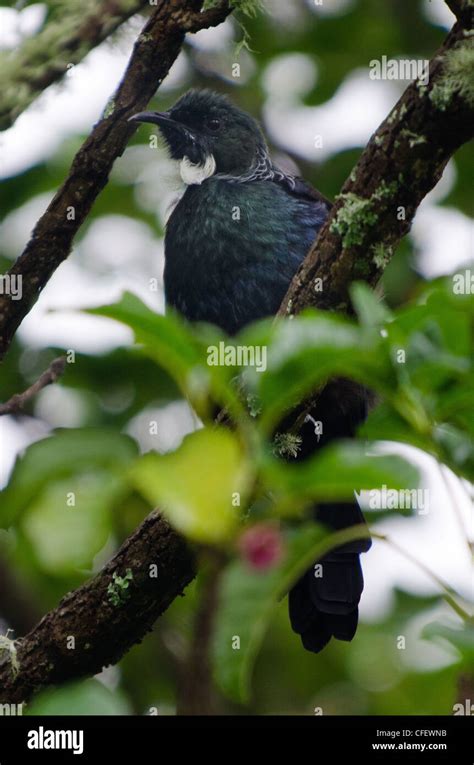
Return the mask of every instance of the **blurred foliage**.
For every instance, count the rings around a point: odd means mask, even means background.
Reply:
[[[370,383],[384,397],[360,433],[364,439],[397,441],[418,446],[468,480],[473,480],[474,392],[472,362],[472,295],[454,295],[450,278],[425,286],[418,272],[413,238],[406,236],[383,278],[384,304],[362,286],[353,287],[358,322],[312,312],[285,325],[262,322],[231,340],[209,326],[191,331],[172,315],[164,319],[131,294],[96,312],[133,328],[138,345],[116,347],[95,355],[78,351],[58,387],[67,397],[49,409],[41,406],[51,391],[43,391],[13,423],[31,445],[16,462],[0,499],[0,554],[41,611],[53,607],[61,596],[99,568],[156,502],[165,502],[170,519],[194,540],[220,545],[231,560],[223,578],[224,606],[219,612],[213,653],[222,712],[272,714],[450,714],[460,670],[472,662],[473,630],[456,619],[439,621],[439,596],[428,598],[398,591],[378,621],[360,624],[356,640],[349,644],[333,643],[319,656],[306,653],[289,627],[286,602],[279,599],[317,550],[334,543],[325,529],[304,523],[306,507],[317,499],[351,496],[352,490],[386,484],[397,488],[417,485],[413,468],[397,456],[367,456],[365,443],[339,444],[302,466],[281,463],[270,435],[282,411],[333,373]],[[191,36],[184,48],[185,71],[159,92],[151,108],[165,109],[191,86],[219,89],[264,121],[269,67],[287,54],[303,54],[316,68],[314,81],[291,96],[293,104],[323,105],[355,71],[382,56],[429,58],[443,40],[446,31],[428,20],[424,0],[353,0],[320,10],[309,0],[267,0],[267,11],[242,19],[250,47],[236,59],[236,46],[244,32],[232,21],[233,37],[217,53]],[[92,282],[115,273],[137,274],[143,287],[156,269],[164,228],[160,164],[150,157],[146,131],[137,131],[81,231],[74,254],[78,270]],[[174,714],[182,682],[183,663],[193,635],[193,620],[200,589],[193,584],[158,621],[153,634],[121,660],[114,683],[91,680],[39,694],[28,710],[32,714]],[[29,203],[45,203],[63,181],[72,158],[85,136],[76,131],[60,141],[52,153],[1,183],[0,208],[5,224],[0,237],[0,269],[5,270],[30,232]],[[107,252],[97,264],[89,254],[88,234],[110,215],[141,222],[149,234],[148,262],[123,263]],[[154,447],[153,434],[142,432],[144,457],[128,433],[137,433],[136,419],[181,403],[186,395],[207,427],[175,447]],[[333,199],[358,158],[361,146],[355,144],[315,161],[298,155],[290,142],[270,148]],[[28,387],[65,347],[28,347],[20,331],[1,369],[0,401]],[[268,371],[243,374],[249,395],[264,415],[256,421],[233,381],[240,369],[207,365],[206,348],[223,340],[228,344],[261,344],[268,347]],[[267,523],[276,518],[285,556],[265,573],[250,568],[238,552],[238,535],[255,521]],[[472,214],[473,151],[466,146],[453,158],[454,184],[436,204]],[[211,424],[217,406],[225,405],[239,422],[235,433],[224,433]],[[449,648],[430,670],[418,660],[433,642]],[[243,75],[240,81],[227,75],[233,60],[241,61]],[[228,506],[229,486],[240,495],[240,504]],[[211,473],[218,479],[204,491],[195,491]],[[53,18],[61,3],[48,0],[49,18]],[[160,199],[150,196],[150,173],[158,190]],[[406,650],[397,648],[398,637],[409,634]],[[241,650],[231,650],[234,635],[241,637]],[[398,362],[398,351],[405,350],[405,362]],[[67,425],[71,411],[77,425]],[[67,427],[55,429],[64,417]],[[16,8],[34,4],[24,0]]]
[[[229,432],[223,429],[203,429],[187,436],[180,448],[172,454],[160,455],[149,453],[139,460],[131,472],[132,483],[153,504],[170,509],[170,516],[174,526],[189,539],[210,544],[227,541],[235,533],[238,517],[229,500],[234,492],[238,492],[239,500],[245,498],[245,490],[251,476],[251,468],[240,448],[237,439]]]
[[[130,706],[125,696],[119,692],[112,692],[95,680],[87,680],[81,683],[69,684],[57,689],[52,689],[44,691],[38,695],[27,709],[27,714],[36,716],[51,715],[122,715],[130,713]]]
[[[399,441],[420,446],[459,475],[472,480],[474,472],[474,395],[472,359],[472,296],[454,291],[455,280],[447,278],[423,286],[414,302],[392,312],[362,283],[353,284],[352,296],[358,322],[313,310],[287,321],[260,321],[224,342],[229,346],[265,346],[269,365],[259,372],[240,365],[208,365],[210,343],[223,335],[207,325],[191,327],[175,315],[158,315],[129,292],[115,305],[88,310],[131,326],[142,353],[173,377],[203,417],[204,427],[188,436],[175,451],[165,454],[154,451],[138,457],[133,440],[112,430],[89,428],[63,429],[31,445],[17,462],[2,496],[0,523],[14,533],[18,560],[51,576],[67,576],[90,566],[112,532],[111,510],[139,492],[151,508],[158,503],[175,527],[194,542],[221,548],[234,562],[224,571],[213,654],[216,680],[222,692],[235,702],[250,703],[250,673],[277,603],[310,563],[338,545],[366,535],[366,529],[357,527],[332,533],[313,523],[292,528],[286,522],[300,520],[316,501],[352,499],[354,490],[407,489],[417,486],[417,473],[401,456],[367,454],[367,444],[338,442],[301,464],[279,458],[284,437],[274,442],[274,428],[284,412],[299,404],[317,385],[339,374],[367,384],[384,397],[361,430],[373,440]],[[278,542],[284,557],[259,570],[237,545],[247,526],[277,518],[283,522]],[[464,629],[458,620],[454,627],[432,624],[422,634],[427,639],[442,639],[455,647],[463,664],[471,657],[473,645],[470,622]],[[214,425],[215,404],[230,405],[236,428],[234,432]],[[259,417],[248,406],[249,397],[258,401]]]
[[[391,312],[364,284],[355,283],[351,292],[359,323],[323,312],[308,311],[290,321],[259,322],[226,340],[226,344],[267,348],[268,367],[263,371],[240,368],[240,386],[245,379],[246,392],[236,389],[245,404],[249,395],[260,403],[258,419],[227,395],[236,417],[237,433],[220,432],[212,423],[213,402],[220,397],[219,377],[229,377],[225,366],[206,368],[209,350],[204,340],[216,340],[210,327],[189,328],[176,316],[159,317],[128,293],[117,305],[93,311],[128,323],[145,352],[180,381],[191,400],[197,404],[208,426],[187,438],[173,455],[145,454],[131,471],[132,484],[153,504],[160,503],[174,525],[192,539],[209,544],[224,544],[236,529],[234,491],[241,500],[241,481],[254,484],[247,501],[242,502],[241,523],[252,517],[252,505],[271,495],[267,511],[270,518],[300,511],[315,501],[350,499],[354,490],[385,486],[401,490],[417,484],[413,469],[396,456],[370,456],[356,443],[329,447],[304,464],[281,463],[270,440],[283,412],[292,408],[325,379],[342,375],[366,384],[384,397],[361,430],[373,440],[399,441],[421,447],[462,477],[474,479],[474,400],[472,344],[473,295],[457,294],[455,277],[425,285],[413,303]],[[237,700],[249,700],[249,669],[279,589],[284,592],[305,568],[306,557],[297,544],[293,563],[290,546],[291,534],[284,537],[288,547],[281,573],[245,575],[237,569],[234,585],[223,595],[216,649],[216,675],[222,690]],[[314,547],[317,541],[329,549],[341,543],[339,534],[326,534],[321,540],[315,527],[302,532],[302,546],[308,545],[308,561],[317,557]],[[469,629],[453,642],[464,657],[472,642]],[[237,635],[245,644],[231,657],[230,642]],[[239,437],[245,449],[239,460]],[[213,478],[203,482],[203,476],[215,474]],[[447,641],[451,632],[445,630],[443,635]]]

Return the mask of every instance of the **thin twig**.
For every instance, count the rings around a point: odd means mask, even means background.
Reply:
[[[445,467],[439,462],[437,462],[440,474],[445,487],[448,498],[449,498],[460,529],[461,534],[467,545],[469,557],[471,561],[473,554],[473,543],[470,539],[462,517],[462,513],[454,493],[449,484]]]
[[[218,551],[212,549],[207,551],[199,567],[200,571],[201,585],[198,605],[195,615],[193,632],[188,656],[181,671],[180,696],[178,707],[178,715],[210,715],[215,714],[216,697],[212,674],[211,651],[217,610],[219,603],[219,593],[222,573],[227,559]]]
[[[386,535],[374,532],[371,532],[371,536],[384,542],[390,546],[406,559],[415,565],[421,570],[443,590],[443,597],[455,612],[466,622],[470,622],[473,616],[460,606],[452,595],[460,596],[448,584],[425,564],[399,545]]]
[[[457,702],[465,705],[467,701],[471,710],[472,699],[474,699],[474,671],[468,669],[460,674],[457,683]]]
[[[50,365],[31,386],[21,393],[14,394],[6,403],[0,405],[0,416],[4,415],[15,414],[21,411],[28,402],[41,390],[47,386],[56,382],[61,377],[64,372],[66,363],[66,356],[61,356],[52,361]]]

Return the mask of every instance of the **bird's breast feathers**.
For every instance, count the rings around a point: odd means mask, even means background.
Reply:
[[[292,277],[307,251],[327,213],[327,208],[314,200],[296,197],[276,181],[259,181],[237,182],[214,174],[201,182],[190,184],[168,220],[165,241],[165,288],[166,300],[189,319],[207,321],[217,324],[227,331],[234,332],[248,322],[273,313],[277,310]]]

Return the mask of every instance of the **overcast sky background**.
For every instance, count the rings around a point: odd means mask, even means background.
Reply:
[[[115,323],[78,313],[75,309],[113,302],[126,289],[133,291],[157,310],[163,310],[163,298],[147,288],[151,276],[162,277],[163,243],[146,223],[122,216],[104,216],[94,222],[69,259],[59,268],[19,331],[22,340],[33,349],[53,344],[95,354],[132,341],[131,332]],[[303,106],[301,99],[318,80],[316,64],[302,53],[275,58],[264,73],[265,92],[264,127],[273,142],[310,161],[329,156],[345,148],[363,147],[400,95],[405,83],[369,80],[368,69],[353,70],[331,99],[318,107]],[[105,43],[89,54],[82,64],[72,68],[62,84],[49,88],[0,138],[0,178],[8,178],[55,154],[67,138],[89,130],[101,114],[124,70],[141,20],[132,20],[113,44]],[[402,452],[421,466],[430,495],[430,513],[413,520],[393,519],[381,523],[382,529],[468,597],[473,593],[472,573],[465,545],[460,544],[460,530],[442,479],[431,459],[411,448]],[[457,210],[437,206],[455,182],[455,165],[450,163],[440,183],[419,207],[412,232],[419,255],[419,268],[428,278],[450,272],[473,259],[473,222]],[[423,573],[380,542],[363,559],[366,587],[361,610],[366,619],[376,618],[390,606],[390,591],[394,584],[418,593],[434,593],[435,587]],[[147,146],[129,148],[113,169],[116,178],[126,184],[135,179],[138,202],[162,219],[178,184],[174,165],[158,149],[152,156]],[[0,420],[0,486],[6,482],[16,454],[28,444],[46,434],[47,427],[29,420],[20,424],[4,416]],[[31,229],[49,201],[50,194],[34,198],[6,218],[0,226],[0,233],[8,255],[16,258],[28,240]],[[163,450],[176,446],[194,421],[184,405],[174,404],[157,413],[143,412],[129,427],[144,449],[149,448],[144,427],[152,416],[164,426]],[[12,48],[41,26],[45,9],[40,3],[18,11],[0,8],[0,48]],[[76,394],[57,386],[46,389],[38,396],[36,412],[47,414],[55,426],[74,426],[81,418]],[[206,30],[193,37],[193,44],[204,51],[225,50],[236,34],[232,20],[213,30]],[[451,476],[452,489],[464,524],[473,532],[472,506],[466,488]],[[454,18],[444,3],[424,2],[427,18],[448,30]],[[183,52],[162,87],[185,85],[189,64]],[[447,659],[443,651],[426,642],[422,644],[426,665]],[[291,24],[292,4],[273,0],[269,7]],[[321,13],[341,13],[351,0],[335,0],[316,10]],[[314,135],[323,135],[323,149],[314,149]],[[170,189],[167,200],[162,198],[163,178]],[[419,623],[413,625],[414,635],[421,628]],[[416,662],[421,663],[417,641]],[[410,662],[410,650],[403,658]]]

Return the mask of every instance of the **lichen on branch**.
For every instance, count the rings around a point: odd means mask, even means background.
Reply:
[[[78,589],[66,595],[55,609],[46,614],[30,633],[14,642],[5,636],[0,636],[0,703],[20,703],[28,700],[34,692],[45,686],[95,674],[110,664],[116,663],[131,646],[141,641],[159,616],[192,579],[195,573],[194,558],[186,543],[157,512],[153,512],[126,541],[102,571]],[[151,564],[157,569],[157,576],[150,576]],[[74,651],[70,647],[70,637],[74,637]]]
[[[468,28],[457,22],[430,62],[428,84],[412,83],[374,134],[336,199],[328,218],[290,287],[279,311],[280,315],[295,314],[310,306],[326,309],[350,312],[349,285],[356,279],[364,280],[372,286],[376,284],[401,239],[409,230],[418,206],[426,195],[438,182],[449,159],[460,146],[471,139],[474,133],[474,53],[472,31],[472,14],[467,15]],[[322,280],[322,289],[316,291],[313,287],[316,278]]]
[[[43,28],[34,37],[28,38],[16,50],[0,52],[0,131],[9,128],[20,114],[25,110],[44,89],[61,79],[71,67],[81,62],[88,53],[113,33],[122,23],[141,10],[149,7],[147,0],[87,0],[83,2],[73,0],[63,5],[62,12],[46,22]]]

